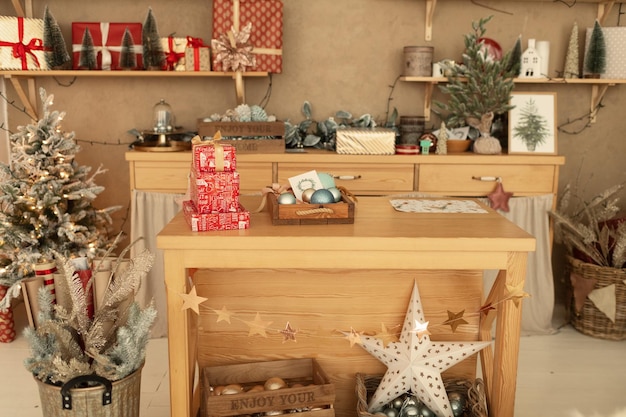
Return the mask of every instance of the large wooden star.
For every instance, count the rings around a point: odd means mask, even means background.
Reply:
[[[373,413],[394,399],[409,391],[418,397],[431,410],[439,417],[453,417],[451,406],[440,373],[471,356],[490,344],[490,342],[432,342],[429,335],[423,334],[419,336],[413,327],[416,322],[425,323],[420,297],[416,282],[413,291],[405,318],[400,341],[391,343],[386,348],[379,338],[361,335],[361,346],[371,354],[386,365],[388,369],[383,377],[379,386],[369,402],[369,411]]]
[[[202,297],[198,296],[194,285],[191,290],[188,294],[179,294],[182,299],[183,297],[183,303],[182,310],[191,309],[197,314],[199,314],[199,305],[209,299]]]
[[[510,212],[509,203],[509,199],[513,196],[513,192],[506,192],[503,187],[502,183],[498,180],[496,187],[492,193],[487,196],[490,203],[491,208],[495,210],[499,209],[505,212]]]

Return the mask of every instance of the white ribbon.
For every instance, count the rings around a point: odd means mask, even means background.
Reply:
[[[95,52],[101,54],[101,70],[111,70],[112,57],[111,52],[122,52],[122,46],[113,46],[107,45],[110,23],[108,22],[100,22],[100,28],[102,40],[102,46],[94,46]],[[133,52],[137,54],[143,54],[143,46],[134,44],[133,47]],[[73,44],[72,47],[73,52],[81,52],[82,48],[82,44]]]

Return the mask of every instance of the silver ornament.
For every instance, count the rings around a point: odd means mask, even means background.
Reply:
[[[408,405],[403,407],[400,413],[400,417],[418,417],[419,415],[419,409],[417,405]]]
[[[326,189],[320,189],[316,191],[311,195],[310,199],[310,203],[315,204],[329,204],[334,203],[334,197],[332,193],[328,190]]]
[[[291,193],[290,192],[286,192],[281,194],[277,197],[277,200],[278,204],[296,204],[296,200],[295,196]]]
[[[401,408],[404,401],[404,398],[402,397],[396,397],[390,404],[390,406],[396,409],[400,409]]]
[[[311,197],[316,190],[313,188],[307,188],[309,189],[305,189],[302,193],[302,201],[309,203],[311,199]]]
[[[330,191],[334,198],[334,201],[337,202],[341,201],[342,196],[341,192],[338,188],[334,187],[328,188],[328,190],[329,191]]]
[[[466,401],[464,396],[455,392],[449,393],[449,399],[451,407],[452,412],[454,417],[458,417],[462,415],[465,409]]]
[[[436,417],[436,414],[426,406],[423,404],[422,404],[419,409],[419,417]]]
[[[389,407],[385,409],[384,408],[383,413],[388,417],[399,417],[399,414],[398,410],[392,407]]]

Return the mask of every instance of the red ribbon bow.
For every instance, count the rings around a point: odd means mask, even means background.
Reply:
[[[194,38],[190,36],[187,36],[187,45],[188,49],[189,47],[194,49],[194,71],[199,71],[200,69],[200,65],[199,48],[204,47],[204,46],[203,42],[201,38]]]
[[[28,70],[27,54],[31,55],[36,66],[40,69],[40,64],[36,56],[32,51],[42,51],[46,50],[43,45],[43,40],[38,38],[32,38],[28,44],[23,44],[24,30],[24,17],[17,17],[18,21],[18,33],[19,41],[15,43],[4,41],[0,41],[0,47],[5,46],[12,46],[12,53],[14,58],[20,58],[21,62],[22,70]]]
[[[172,36],[168,36],[168,46],[169,50],[166,54],[166,60],[167,70],[174,70],[176,65],[180,59],[185,56],[184,52],[180,53],[175,52],[173,46],[173,42],[174,40]]]

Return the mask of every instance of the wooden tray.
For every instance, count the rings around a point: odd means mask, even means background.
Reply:
[[[307,225],[330,224],[354,224],[355,206],[354,201],[342,193],[342,201],[331,204],[309,204],[305,203],[297,204],[278,204],[276,195],[271,193],[268,196],[268,203],[269,211],[272,217],[272,223],[275,225]]]

